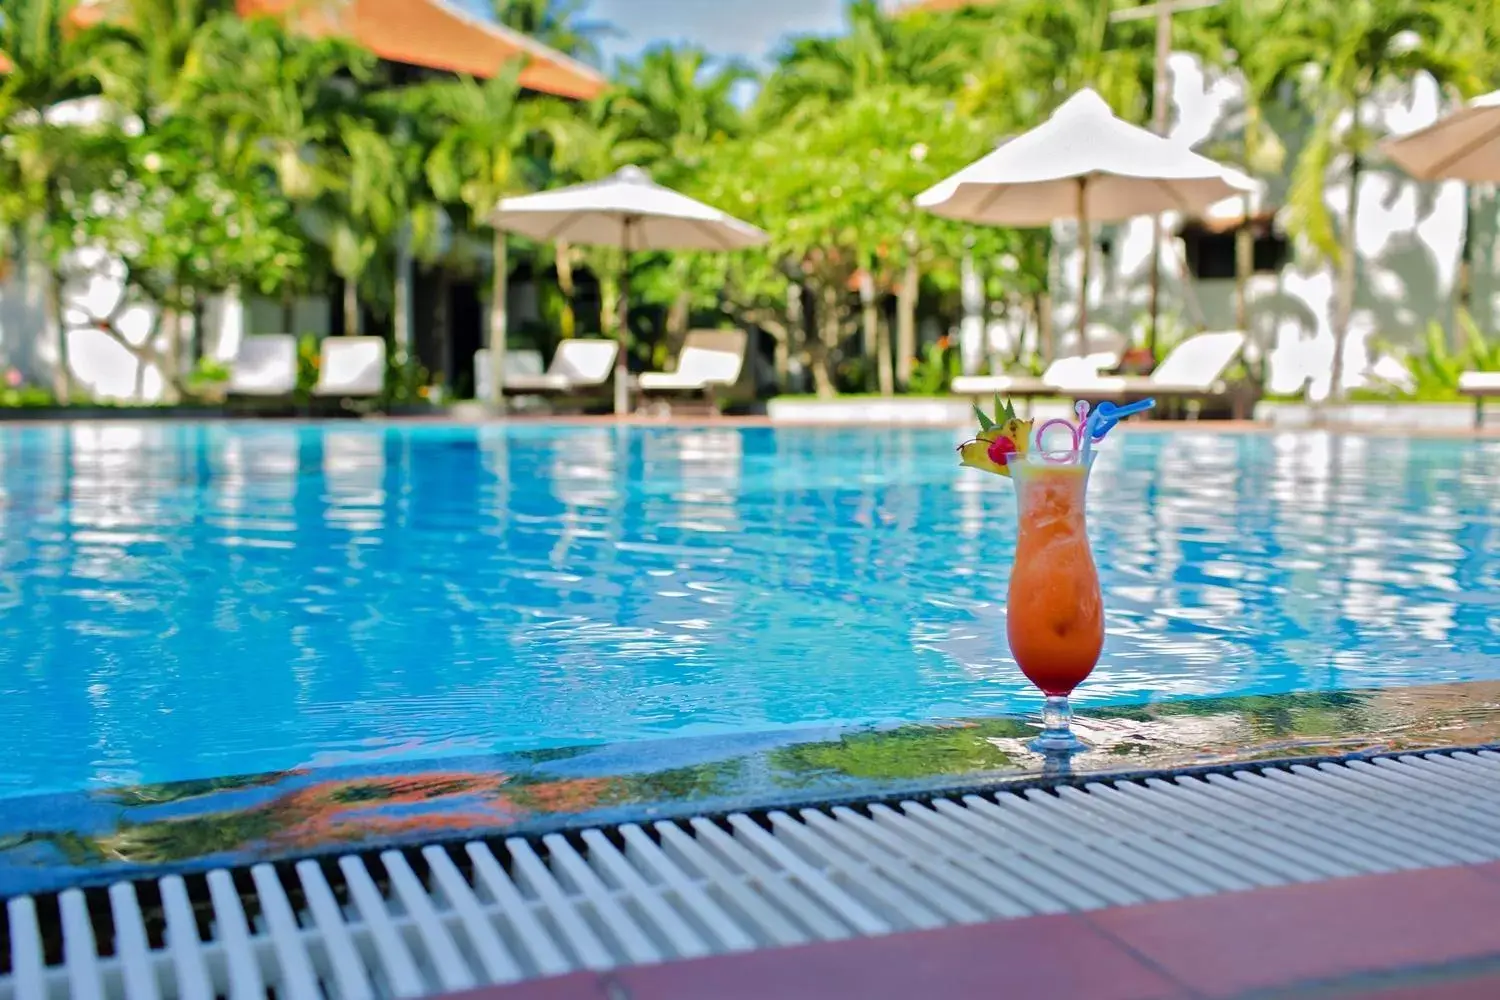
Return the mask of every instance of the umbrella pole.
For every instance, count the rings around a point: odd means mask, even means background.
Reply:
[[[627,216],[622,223],[622,261],[619,283],[620,305],[617,330],[618,347],[614,375],[614,412],[617,417],[626,415],[629,411],[628,366],[627,353],[628,347],[629,291],[629,268],[631,249],[631,234],[634,220]]]
[[[1088,286],[1091,268],[1091,236],[1086,204],[1086,178],[1078,178],[1077,202],[1077,211],[1080,245],[1082,253],[1082,265],[1079,295],[1079,337],[1077,345],[1077,355],[1082,356],[1087,354],[1088,294]]]

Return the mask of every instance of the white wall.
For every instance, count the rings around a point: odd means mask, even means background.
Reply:
[[[89,279],[70,282],[64,301],[63,316],[68,332],[69,358],[75,382],[96,399],[149,403],[162,400],[166,384],[155,365],[139,366],[134,356],[113,337],[97,328],[90,318],[108,315],[123,293],[118,265],[96,252],[82,252],[77,263],[91,271]],[[51,276],[20,259],[0,283],[0,370],[16,367],[27,382],[51,388],[57,365],[57,337],[47,329],[45,303]],[[281,332],[328,334],[329,308],[325,298],[303,298],[294,303],[292,331],[284,331],[282,302],[254,296],[224,295],[209,299],[203,311],[203,350],[206,357],[226,362],[233,358],[244,335]],[[116,325],[133,344],[140,345],[150,333],[154,312],[150,306],[138,305],[126,308]],[[183,330],[182,348],[186,351],[188,330]]]
[[[1431,318],[1448,325],[1462,242],[1465,188],[1461,183],[1420,184],[1396,170],[1371,165],[1362,176],[1356,230],[1360,277],[1346,354],[1345,384],[1363,384],[1373,336],[1402,345],[1416,344]],[[1296,392],[1308,381],[1313,398],[1325,397],[1330,387],[1335,276],[1330,264],[1303,265],[1296,250],[1279,275],[1256,275],[1249,288],[1252,333],[1268,350],[1270,391]],[[1106,229],[1114,237],[1110,256],[1096,255],[1090,285],[1090,321],[1143,336],[1149,302],[1150,218],[1140,218]],[[1243,91],[1236,77],[1206,72],[1194,57],[1175,53],[1171,60],[1175,124],[1171,135],[1202,150],[1233,129]],[[1181,240],[1165,241],[1162,259],[1162,312],[1180,314],[1185,329],[1233,327],[1233,280],[1185,283]],[[1409,131],[1433,122],[1440,114],[1440,94],[1434,81],[1424,75],[1402,91],[1374,104],[1365,123],[1379,134]],[[1077,320],[1076,300],[1081,264],[1074,224],[1054,226],[1061,256],[1055,319],[1058,336],[1067,335]],[[1482,260],[1475,277],[1477,311],[1482,325],[1493,312],[1495,285],[1492,262]],[[1347,187],[1339,161],[1325,195],[1337,225],[1341,228]],[[1288,177],[1265,178],[1269,207],[1284,205]],[[1289,174],[1305,136],[1293,129],[1281,137],[1287,148],[1285,171]],[[1181,220],[1165,217],[1169,235]]]

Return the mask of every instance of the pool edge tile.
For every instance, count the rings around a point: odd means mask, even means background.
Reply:
[[[1500,956],[1500,882],[1468,865],[1362,876],[1095,911],[1081,918],[1152,962],[1176,980],[1206,996],[1228,998],[1261,991],[1290,989],[1367,974],[1381,974]]]

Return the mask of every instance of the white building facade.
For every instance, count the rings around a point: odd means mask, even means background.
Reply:
[[[1355,230],[1358,280],[1342,378],[1346,387],[1366,385],[1377,358],[1419,349],[1429,322],[1451,327],[1465,228],[1466,185],[1458,182],[1420,183],[1374,157],[1362,166]],[[1337,282],[1333,264],[1315,260],[1293,242],[1280,265],[1256,271],[1248,286],[1249,335],[1267,360],[1267,391],[1279,394],[1305,393],[1314,400],[1326,397],[1331,388]],[[1091,337],[1097,323],[1140,342],[1148,325],[1153,221],[1145,216],[1097,232],[1089,291]],[[1161,260],[1160,308],[1163,334],[1235,328],[1235,283],[1232,276],[1194,277],[1183,240],[1177,235],[1183,220],[1167,215]],[[1174,138],[1212,155],[1218,142],[1232,134],[1243,107],[1243,86],[1237,75],[1208,71],[1191,55],[1176,53],[1171,59]],[[1425,75],[1370,102],[1364,124],[1378,135],[1404,133],[1430,124],[1446,111],[1437,83]],[[1473,312],[1481,330],[1491,329],[1497,287],[1493,251],[1496,205],[1492,192],[1476,190]],[[1065,339],[1074,328],[1081,264],[1076,225],[1055,225],[1059,257],[1054,273],[1054,329]],[[1287,150],[1283,176],[1257,179],[1263,186],[1252,198],[1254,210],[1276,211],[1284,204],[1291,170],[1306,135],[1277,133]],[[1347,184],[1344,161],[1335,161],[1325,196],[1337,230],[1344,233]],[[1215,213],[1243,213],[1243,199],[1215,206]]]

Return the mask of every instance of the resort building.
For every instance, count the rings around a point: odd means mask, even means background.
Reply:
[[[451,73],[486,78],[511,60],[526,59],[519,81],[529,92],[582,101],[601,93],[607,84],[602,73],[517,32],[437,0],[355,0],[335,5],[308,5],[289,0],[237,0],[241,15],[267,14],[291,18],[299,30],[319,36],[337,35],[353,40],[378,55],[389,77],[400,85]],[[407,259],[398,263],[398,316],[377,316],[365,309],[365,332],[392,329],[433,377],[450,386],[472,380],[472,358],[485,339],[481,290],[487,286],[488,243],[473,241],[455,249],[468,261],[464,268],[441,263],[427,269]],[[64,296],[63,313],[74,380],[96,398],[150,403],[164,397],[162,375],[91,324],[87,317],[107,314],[122,293],[108,260],[85,261],[92,276],[89,281],[71,282]],[[262,333],[343,334],[342,288],[335,278],[324,294],[290,301],[253,296],[221,297],[208,303],[200,316],[199,342],[206,357],[232,359],[243,336]],[[46,322],[47,274],[22,260],[0,276],[0,367],[17,369],[28,382],[51,386],[57,362],[55,337]],[[56,108],[55,121],[83,124],[106,112],[97,99],[87,99]],[[118,324],[128,337],[146,337],[152,323],[145,306],[133,308]],[[524,316],[536,294],[524,280],[513,285],[511,295]],[[107,0],[79,8],[80,21],[108,17]]]
[[[1281,174],[1255,178],[1259,187],[1252,197],[1219,204],[1202,221],[1166,215],[1160,265],[1160,308],[1163,335],[1235,327],[1234,232],[1243,225],[1255,234],[1255,267],[1247,292],[1250,340],[1267,358],[1267,392],[1296,393],[1307,387],[1315,400],[1328,395],[1334,349],[1333,320],[1337,292],[1336,267],[1298,248],[1282,226],[1291,169],[1308,136],[1304,122],[1271,121],[1287,155]],[[1451,330],[1465,229],[1465,185],[1459,182],[1421,183],[1375,157],[1361,165],[1356,232],[1358,282],[1344,365],[1345,386],[1367,385],[1386,350],[1418,346],[1432,320]],[[1089,295],[1090,338],[1116,333],[1142,338],[1149,323],[1152,219],[1142,216],[1124,223],[1094,227]],[[1171,54],[1169,135],[1234,168],[1244,109],[1244,85],[1239,73],[1214,70],[1189,53]],[[1430,75],[1419,74],[1409,87],[1389,89],[1363,107],[1363,126],[1377,135],[1396,135],[1429,125],[1448,109],[1447,99]],[[1492,330],[1500,295],[1500,273],[1489,247],[1495,235],[1496,203],[1492,194],[1474,191],[1475,247],[1471,308],[1480,330]],[[1065,341],[1075,324],[1082,259],[1073,222],[1054,223],[1056,251],[1052,269],[1053,328]],[[1343,231],[1348,196],[1346,161],[1335,159],[1324,195],[1337,230]],[[977,0],[895,0],[891,10],[952,10]],[[1387,361],[1379,370],[1396,375],[1399,368]]]

